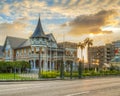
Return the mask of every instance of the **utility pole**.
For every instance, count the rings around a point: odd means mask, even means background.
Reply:
[[[72,79],[72,77],[73,65],[71,61],[70,68],[70,79]]]
[[[52,39],[50,37],[50,70],[51,72],[51,68],[52,60]]]
[[[64,79],[64,72],[65,60],[65,47],[64,42],[65,44],[64,40],[65,42],[64,38],[65,40],[64,33],[63,31],[63,46],[62,44],[63,49],[61,50],[63,50],[63,54],[62,59],[61,66],[60,70],[61,68],[60,72],[61,70],[60,75],[61,79]]]
[[[39,49],[39,53],[38,51],[39,57],[39,71],[38,75],[40,77],[38,77],[40,80],[41,76],[41,58],[40,60],[41,56],[42,51],[41,53],[42,49],[40,47]]]
[[[83,59],[84,59],[82,55],[81,56],[81,60],[78,56],[79,61],[78,59],[78,67],[79,65],[78,70],[78,75],[79,79],[82,78],[83,66],[82,62],[83,64]],[[83,49],[83,46],[80,42],[77,46],[78,48],[82,47]],[[82,54],[82,53],[81,52],[81,54]]]
[[[79,79],[82,78],[82,63],[79,59],[78,63],[79,61],[78,73],[79,77],[78,75]]]

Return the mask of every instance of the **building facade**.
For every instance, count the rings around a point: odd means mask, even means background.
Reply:
[[[98,66],[98,67],[102,67],[105,61],[105,46],[93,46],[95,47],[90,47],[88,50],[88,65],[89,63],[91,68]]]
[[[39,67],[41,67],[41,70],[48,71],[46,70],[50,71],[55,70],[59,70],[61,65],[60,66],[62,60],[66,69],[64,70],[69,70],[69,64],[73,64],[74,68],[76,68],[77,64],[76,62],[77,58],[77,44],[73,43],[67,42],[67,45],[66,42],[60,43],[58,44],[55,39],[53,35],[54,34],[45,34],[42,28],[41,21],[39,17],[38,23],[35,30],[29,39],[19,38],[7,36],[3,48],[4,57],[5,61],[28,61],[30,63],[31,67],[31,71],[38,71]],[[65,45],[67,46],[62,46]]]
[[[96,46],[89,48],[88,53],[88,63],[92,65],[93,66],[97,64],[101,69],[102,67],[110,65],[112,59],[116,56],[120,56],[120,41],[118,40],[119,41],[115,41],[109,44],[107,44],[104,46]]]
[[[2,50],[3,46],[0,46],[0,61],[3,61],[4,59]]]
[[[112,45],[114,46],[114,56],[120,56],[120,40],[118,40],[113,42],[112,41]]]

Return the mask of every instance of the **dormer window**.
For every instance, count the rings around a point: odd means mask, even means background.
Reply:
[[[39,38],[36,38],[37,41],[39,41]]]

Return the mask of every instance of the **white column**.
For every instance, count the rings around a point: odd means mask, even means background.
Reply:
[[[52,64],[50,60],[50,66],[49,70],[51,71],[52,67]]]
[[[46,60],[44,63],[44,70],[47,71],[48,70],[48,66]]]
[[[48,69],[48,48],[46,46],[46,50],[45,54],[46,56],[44,64],[44,70],[47,71]]]
[[[48,68],[47,65],[48,67],[46,59],[44,59],[43,68],[44,71],[47,71],[48,69]]]
[[[33,69],[33,62],[34,61],[30,60],[31,69]]]
[[[63,65],[64,63],[64,70],[66,73],[66,62],[65,59]]]
[[[34,58],[33,63],[33,68],[36,69],[36,60]]]
[[[55,65],[53,60],[52,65],[52,69],[54,72]]]
[[[72,65],[73,63],[72,67],[73,65],[73,71],[75,71],[76,67],[76,65],[74,61],[73,61]]]

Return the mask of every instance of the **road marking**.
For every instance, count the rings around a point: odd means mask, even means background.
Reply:
[[[65,95],[66,96],[73,96],[85,94],[87,94],[91,91],[86,91],[78,93],[77,93]]]

